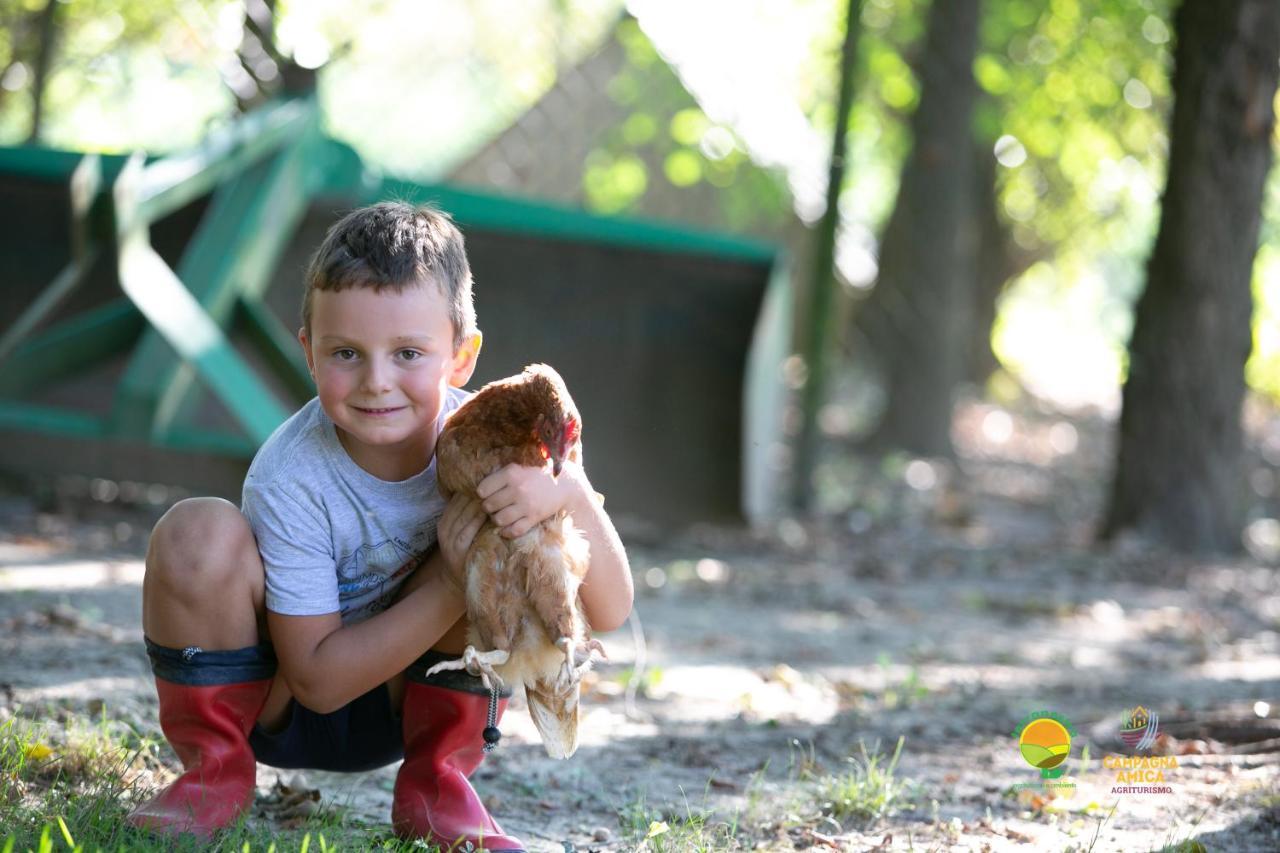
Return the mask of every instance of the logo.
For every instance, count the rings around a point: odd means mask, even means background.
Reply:
[[[1158,714],[1139,705],[1135,708],[1126,710],[1122,718],[1120,736],[1124,743],[1131,748],[1142,750],[1150,749],[1154,744],[1159,733],[1158,726]]]
[[[1115,783],[1111,789],[1111,794],[1170,794],[1174,791],[1167,783],[1166,773],[1178,769],[1178,759],[1173,756],[1147,755],[1128,756],[1109,754],[1103,757],[1103,766],[1106,770],[1115,771]],[[1123,711],[1120,734],[1122,741],[1131,748],[1140,751],[1150,750],[1156,743],[1159,733],[1157,713],[1140,705]]]
[[[1042,779],[1057,779],[1064,774],[1074,732],[1069,722],[1063,716],[1047,711],[1037,711],[1024,718],[1015,734],[1021,754],[1028,764],[1040,771]]]

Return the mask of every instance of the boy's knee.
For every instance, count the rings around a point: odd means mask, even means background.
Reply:
[[[253,533],[247,521],[234,504],[219,498],[202,497],[183,500],[171,507],[157,523],[151,535],[147,558],[147,575],[161,574],[169,576],[179,573],[187,582],[203,580],[215,581],[230,580],[242,574],[255,571],[261,574],[261,565]]]

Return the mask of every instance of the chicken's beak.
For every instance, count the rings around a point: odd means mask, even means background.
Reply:
[[[563,464],[563,459],[559,456],[554,456],[552,460],[553,466],[553,473],[558,478],[562,472]]]

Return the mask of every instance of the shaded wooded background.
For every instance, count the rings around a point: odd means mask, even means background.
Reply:
[[[1110,506],[1096,526],[1104,537],[1135,531],[1178,548],[1238,550],[1247,524],[1268,531],[1275,521],[1247,512],[1250,483],[1242,471],[1240,417],[1246,394],[1273,401],[1280,390],[1280,260],[1274,242],[1278,185],[1271,172],[1280,12],[1270,1],[880,0],[668,4],[643,0],[446,3],[378,2],[360,9],[334,2],[126,2],[7,0],[0,4],[0,142],[84,151],[160,153],[190,147],[235,115],[315,86],[328,134],[351,145],[369,164],[406,177],[761,238],[787,250],[796,353],[772,368],[792,392],[782,442],[759,449],[775,473],[774,505],[814,509],[815,481],[831,448],[854,445],[877,453],[903,451],[946,470],[952,458],[951,413],[957,393],[978,393],[1118,416],[1119,439]]]

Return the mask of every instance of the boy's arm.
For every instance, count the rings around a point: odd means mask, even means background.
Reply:
[[[590,546],[590,570],[580,589],[580,597],[589,623],[595,631],[605,632],[613,630],[625,623],[632,609],[634,594],[632,575],[625,549],[615,528],[603,506],[603,500],[591,486],[581,466],[566,464],[560,479],[564,480],[569,472],[570,501],[566,506],[578,526],[585,534]]]
[[[414,587],[386,610],[358,624],[343,627],[338,612],[314,616],[288,616],[268,611],[268,626],[281,671],[293,695],[304,706],[319,713],[331,712],[403,671],[427,649],[431,648],[465,612],[463,594],[446,577],[446,560],[438,547],[406,583]]]
[[[518,537],[561,510],[568,510],[590,544],[590,568],[579,594],[592,630],[603,632],[614,630],[626,622],[632,608],[634,593],[631,573],[626,553],[614,526],[589,482],[581,464],[565,461],[560,478],[555,478],[548,468],[508,465],[483,480],[477,487],[484,509],[507,537]]]

